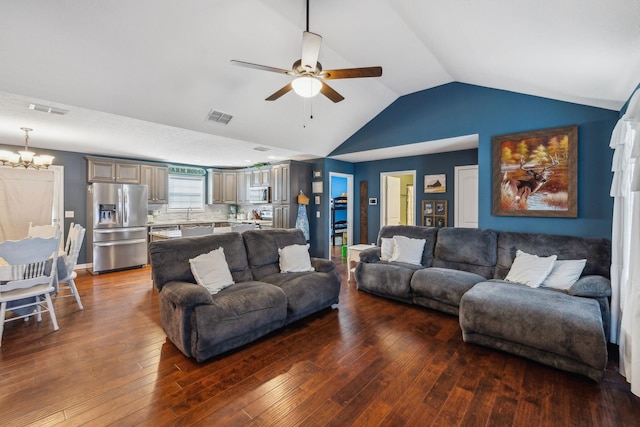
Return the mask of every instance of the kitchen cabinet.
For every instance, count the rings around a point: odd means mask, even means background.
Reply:
[[[261,167],[263,168],[256,169],[251,171],[251,187],[263,187],[270,186],[271,180],[271,168]]]
[[[141,173],[140,164],[131,162],[124,162],[113,159],[93,158],[87,157],[87,182],[94,182],[119,183],[140,184],[141,180]]]
[[[225,171],[212,169],[208,169],[207,172],[208,187],[207,192],[207,204],[236,204],[237,200],[237,181],[236,177],[237,173],[234,171]]]
[[[273,228],[291,228],[295,226],[297,214],[297,196],[301,190],[308,195],[310,194],[310,166],[306,163],[293,161],[289,161],[272,165],[271,172],[272,199],[273,209]]]
[[[253,174],[253,170],[241,170],[236,172],[237,186],[237,205],[246,205],[251,203],[249,195],[249,191],[252,185]]]
[[[141,184],[148,186],[148,202],[151,203],[164,204],[168,203],[168,183],[169,167],[164,165],[160,166],[143,164],[140,166],[141,170]]]

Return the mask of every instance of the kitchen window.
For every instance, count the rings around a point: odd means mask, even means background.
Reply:
[[[169,174],[168,211],[184,211],[190,208],[194,211],[204,211],[205,195],[205,176],[200,176],[186,175]]]

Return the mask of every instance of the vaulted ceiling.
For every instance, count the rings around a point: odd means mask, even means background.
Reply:
[[[108,0],[38,0],[24,1],[0,0],[0,144],[21,145],[23,140],[22,126],[32,127],[31,145],[35,147],[209,166],[239,166],[278,159],[324,157],[400,96],[456,81],[611,109],[619,110],[640,81],[640,3],[636,0],[479,0],[310,0],[310,30],[324,37],[319,57],[324,69],[382,65],[383,75],[379,78],[332,80],[329,84],[346,98],[337,104],[320,95],[307,101],[290,92],[272,103],[264,99],[291,80],[291,76],[232,66],[229,61],[234,59],[288,69],[300,56],[305,19],[305,0]],[[227,126],[205,120],[212,109],[234,116]],[[28,109],[29,104],[40,104],[69,111],[65,116]]]

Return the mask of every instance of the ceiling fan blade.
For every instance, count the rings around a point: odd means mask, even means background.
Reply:
[[[291,83],[289,83],[265,99],[267,101],[272,101],[276,100],[287,93],[293,89]]]
[[[355,78],[374,77],[378,77],[382,75],[382,67],[378,66],[373,67],[353,68],[347,69],[325,70],[320,73],[319,77],[326,80],[335,79]]]
[[[316,66],[322,41],[322,37],[320,35],[306,31],[303,34],[303,39],[301,59],[301,65],[306,71],[313,72],[316,68]]]
[[[344,98],[344,97],[324,82],[322,82],[322,88],[321,86],[320,92],[328,98],[335,103],[339,102],[345,99]]]
[[[234,60],[230,60],[231,64],[244,67],[249,68],[265,71],[273,72],[283,74],[290,74],[292,70],[287,70],[279,68],[267,66],[251,63],[240,61]]]

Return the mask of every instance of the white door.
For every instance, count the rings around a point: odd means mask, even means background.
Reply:
[[[401,200],[400,193],[401,179],[393,176],[387,176],[385,186],[385,223],[381,225],[400,225]]]
[[[466,166],[455,167],[455,174],[454,195],[455,199],[454,208],[454,221],[455,227],[474,228],[478,227],[478,165],[472,165]]]

